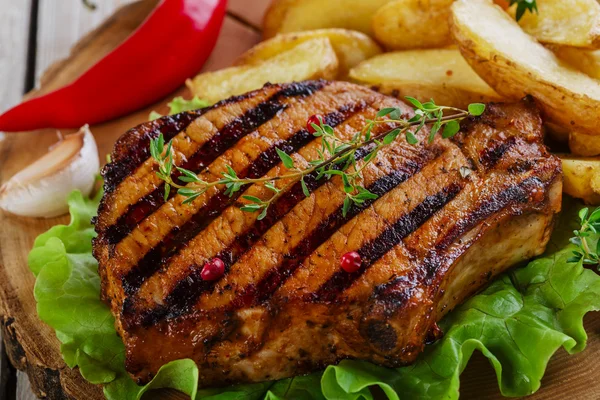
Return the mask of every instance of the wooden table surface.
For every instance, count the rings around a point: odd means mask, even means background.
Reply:
[[[82,0],[0,0],[0,113],[20,102],[23,95],[33,89],[40,86],[43,74],[53,63],[67,57],[73,45],[82,37],[96,27],[118,8],[136,0],[93,0],[97,7],[94,11],[85,7]],[[1,339],[0,341],[0,400],[32,400],[37,398],[32,392],[27,375],[23,372],[15,370],[7,360]],[[251,28],[259,25],[262,18],[262,9],[250,9],[244,6],[245,0],[229,0],[229,13],[234,19]],[[0,141],[4,139],[4,134],[0,132]]]

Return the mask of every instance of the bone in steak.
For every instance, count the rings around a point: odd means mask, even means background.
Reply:
[[[412,363],[422,350],[428,333],[443,315],[508,267],[537,255],[545,248],[561,198],[561,164],[543,145],[541,119],[534,102],[528,99],[516,104],[489,104],[483,116],[463,121],[461,132],[451,140],[438,139],[427,145],[427,129],[420,133],[421,144],[413,146],[400,139],[383,149],[376,160],[364,170],[362,185],[380,197],[342,215],[344,192],[339,176],[328,181],[310,176],[305,180],[311,195],[306,198],[298,182],[274,204],[264,219],[257,221],[258,214],[240,211],[241,193],[267,199],[273,193],[261,185],[248,186],[230,199],[218,185],[188,205],[181,204],[185,198],[173,192],[165,202],[163,186],[149,153],[149,140],[162,132],[167,140],[172,140],[176,165],[195,171],[206,181],[218,180],[229,164],[240,177],[276,176],[285,173],[275,149],[291,154],[300,168],[316,157],[321,144],[306,129],[307,118],[317,113],[347,141],[384,107],[400,107],[408,118],[413,111],[402,102],[356,85],[340,82],[312,81],[270,86],[210,107],[145,123],[127,132],[116,144],[111,163],[104,168],[105,192],[96,222],[98,236],[93,245],[102,280],[102,294],[116,318],[117,329],[126,346],[126,369],[140,382],[147,382],[165,362],[185,358],[195,359],[200,369],[200,382],[207,386],[278,379],[316,370],[349,357],[392,367]],[[225,274],[217,280],[202,280],[202,265],[216,257],[224,262]],[[353,250],[360,255],[361,265],[354,273],[340,268],[340,257]],[[393,127],[389,125],[376,127],[378,133]],[[364,157],[368,150],[362,149],[356,157]],[[289,182],[277,181],[279,188]]]

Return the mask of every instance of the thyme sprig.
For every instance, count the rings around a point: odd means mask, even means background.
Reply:
[[[207,182],[192,171],[175,166],[171,141],[166,145],[162,135],[150,142],[151,155],[158,165],[157,176],[165,182],[165,200],[169,197],[172,188],[176,188],[178,194],[185,197],[183,204],[188,204],[213,187],[220,185],[225,185],[225,194],[231,197],[248,184],[262,184],[273,193],[266,201],[248,194],[241,197],[248,202],[240,208],[247,212],[260,212],[257,219],[262,220],[266,215],[269,207],[289,189],[299,181],[306,197],[311,195],[304,179],[310,174],[316,174],[316,179],[327,179],[340,175],[346,196],[343,205],[344,217],[353,204],[361,205],[379,197],[360,185],[364,168],[375,159],[382,148],[391,144],[399,137],[403,137],[409,144],[416,145],[420,142],[416,135],[427,125],[432,125],[427,140],[430,144],[440,131],[443,138],[453,137],[460,129],[460,121],[469,116],[479,116],[485,111],[485,105],[478,103],[469,105],[468,110],[436,105],[433,100],[423,103],[411,97],[406,98],[413,106],[415,115],[409,119],[404,118],[399,108],[382,108],[373,120],[367,120],[365,126],[347,142],[336,136],[334,129],[319,117],[319,124],[311,124],[314,136],[321,139],[317,158],[309,161],[306,168],[299,168],[292,157],[280,149],[276,149],[282,164],[290,172],[277,176],[258,178],[240,178],[231,166],[226,167],[227,171],[222,173],[222,179]],[[390,124],[395,127],[380,134],[374,134],[373,129],[380,124]],[[369,151],[359,164],[356,153],[361,148]],[[178,179],[184,184],[176,183],[171,176],[174,168],[181,174]],[[276,187],[275,181],[289,179],[290,183],[281,188]]]
[[[91,11],[95,11],[97,8],[97,4],[91,0],[82,0],[83,4],[87,9]]]
[[[516,21],[519,21],[527,11],[534,13],[539,13],[538,8],[536,0],[510,0],[510,6],[517,4],[516,11]]]
[[[600,233],[600,206],[592,212],[587,208],[580,210],[579,215],[581,225],[581,229],[573,231],[574,237],[570,239],[570,242],[578,246],[577,250],[573,252],[573,256],[567,261],[572,262],[577,262],[581,261],[585,264],[590,265],[600,265],[600,241],[597,236],[595,239],[591,236]]]

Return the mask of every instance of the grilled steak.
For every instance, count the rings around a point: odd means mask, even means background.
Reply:
[[[161,133],[173,143],[176,165],[195,171],[206,181],[217,180],[229,165],[242,177],[274,176],[286,173],[274,149],[284,150],[301,168],[316,157],[321,144],[305,128],[308,117],[319,113],[340,137],[348,140],[383,107],[400,107],[408,118],[413,111],[400,101],[349,83],[312,81],[275,85],[198,110],[143,124],[127,132],[116,144],[111,163],[104,168],[105,192],[96,222],[95,256],[99,260],[103,296],[117,319],[117,328],[126,346],[126,369],[140,382],[147,382],[165,362],[189,357],[199,364],[202,384],[208,386],[277,379],[308,372],[350,357],[393,367],[413,362],[423,347],[428,334],[442,316],[504,269],[544,251],[561,198],[561,165],[542,145],[541,118],[532,100],[510,105],[490,104],[483,116],[463,121],[461,132],[451,140],[438,139],[426,145],[427,129],[418,134],[422,144],[413,146],[400,139],[382,150],[375,161],[364,169],[362,185],[380,197],[342,213],[344,191],[339,176],[328,181],[309,174],[306,181],[310,196],[306,198],[298,182],[271,206],[264,220],[239,209],[245,194],[267,199],[273,193],[261,185],[248,186],[230,199],[218,185],[185,206],[183,197],[173,192],[165,202],[163,186],[149,153],[149,140]],[[202,265],[216,256],[225,262],[225,275],[216,281],[201,280]],[[340,268],[340,257],[351,250],[361,254],[361,267],[351,274]],[[393,127],[389,125],[376,127],[378,133]],[[362,149],[356,158],[364,157],[369,149]],[[279,188],[293,182],[277,181]]]

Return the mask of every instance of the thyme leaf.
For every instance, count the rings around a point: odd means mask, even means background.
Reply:
[[[589,208],[584,208],[579,212],[579,216],[581,225],[581,229],[573,231],[574,236],[569,240],[579,248],[573,252],[573,256],[567,261],[572,262],[582,262],[587,265],[594,265],[600,267],[600,241],[597,237],[597,234],[600,233],[600,206],[590,213]]]
[[[538,13],[538,8],[536,0],[510,0],[510,6],[517,4],[516,11],[516,15],[515,17],[518,22],[527,11],[534,13]]]
[[[345,194],[342,210],[345,217],[353,204],[360,206],[371,200],[375,200],[378,196],[362,186],[362,170],[375,160],[381,149],[402,138],[412,145],[420,144],[419,133],[426,125],[432,125],[425,144],[433,142],[436,136],[441,132],[442,138],[449,139],[460,131],[460,121],[469,116],[479,116],[485,111],[485,105],[478,103],[470,104],[467,110],[437,105],[433,100],[424,103],[410,96],[405,99],[413,106],[415,115],[408,119],[403,117],[402,109],[393,107],[383,108],[378,112],[373,120],[367,120],[362,129],[353,135],[351,140],[345,141],[336,135],[334,128],[324,122],[323,118],[317,118],[320,124],[311,124],[314,131],[313,136],[320,139],[320,147],[317,151],[318,157],[308,161],[306,168],[299,168],[290,155],[277,147],[277,154],[287,171],[281,175],[259,178],[240,178],[232,167],[228,165],[221,179],[208,182],[196,173],[174,165],[175,157],[171,141],[166,145],[162,134],[150,141],[150,153],[158,168],[156,174],[165,184],[165,199],[168,199],[171,189],[177,189],[177,193],[185,198],[182,204],[188,204],[215,186],[223,185],[227,196],[231,196],[252,184],[261,184],[271,192],[270,197],[264,199],[254,196],[244,195],[241,210],[247,212],[259,212],[258,219],[264,219],[271,205],[296,183],[300,182],[303,194],[309,198],[310,194],[305,178],[310,174],[316,174],[316,179],[330,179],[334,176],[340,176]],[[374,127],[385,124],[393,128],[379,134],[374,134]],[[370,151],[362,160],[357,159],[357,149],[366,148]],[[172,178],[172,173],[175,169],[179,172],[178,183]],[[283,185],[276,185],[277,181],[288,181]]]

